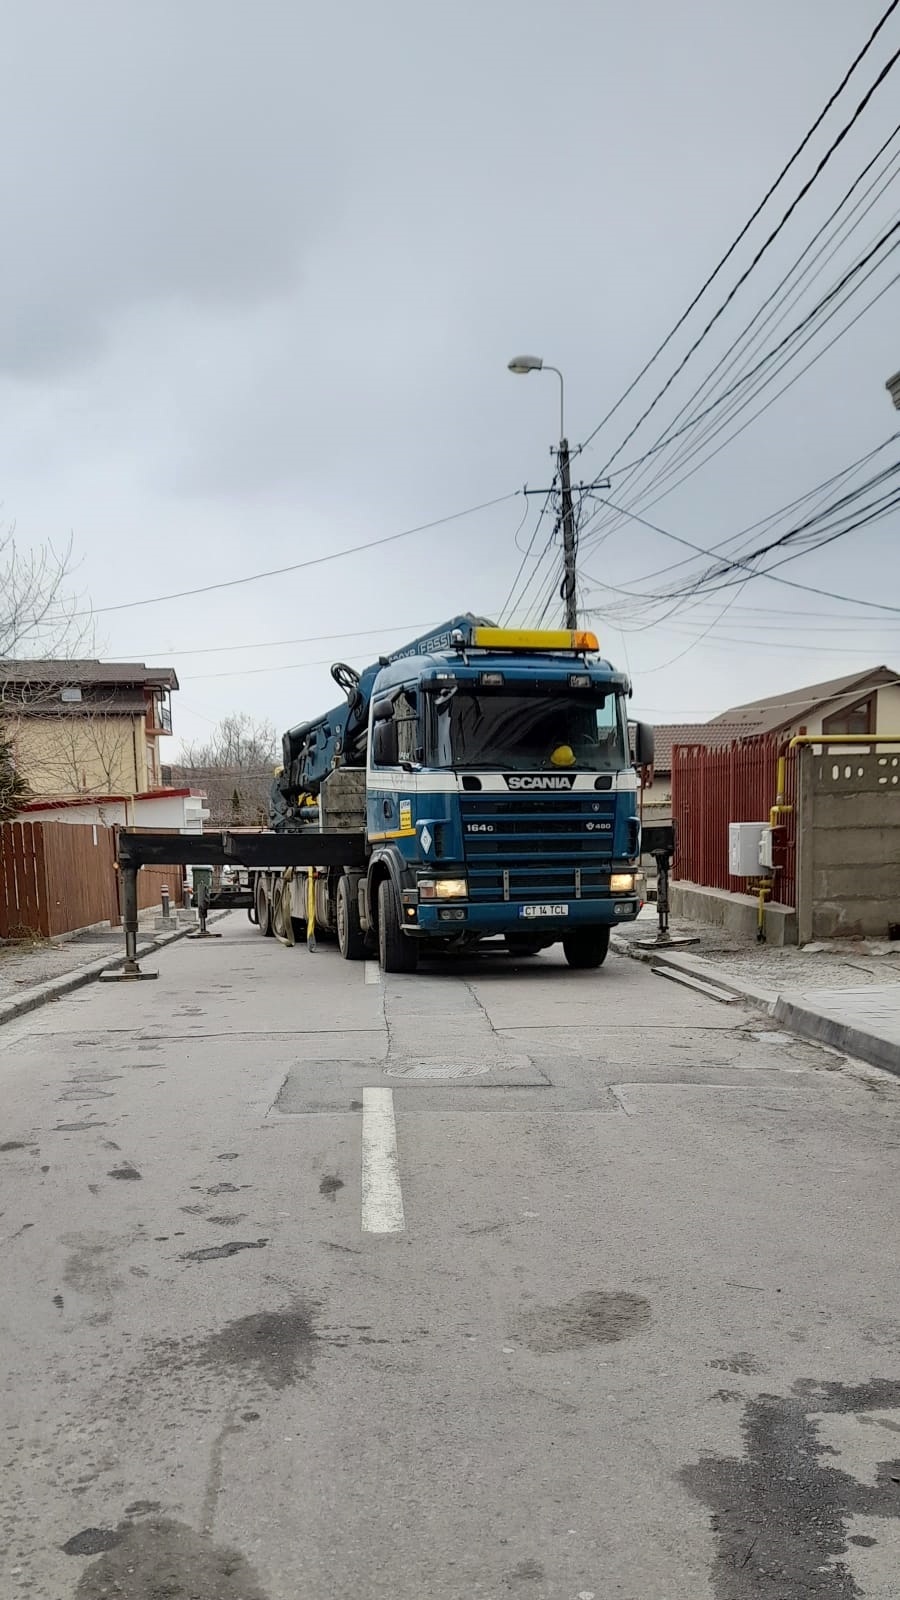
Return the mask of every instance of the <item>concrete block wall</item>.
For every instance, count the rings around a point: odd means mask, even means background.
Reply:
[[[847,751],[820,755],[810,748],[800,751],[797,886],[799,943],[835,937],[888,937],[891,928],[900,924],[900,753],[891,749],[859,754]]]

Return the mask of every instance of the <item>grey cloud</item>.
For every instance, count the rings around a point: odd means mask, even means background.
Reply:
[[[326,0],[28,0],[5,33],[5,85],[0,105],[0,500],[25,539],[76,537],[79,587],[99,605],[276,566],[416,524],[523,483],[547,483],[558,419],[555,379],[510,377],[505,362],[518,348],[535,349],[566,371],[569,436],[582,438],[630,381],[754,205],[881,11],[884,0],[762,0],[747,8],[689,0],[599,6],[596,0],[388,0]],[[294,579],[102,618],[110,653],[228,643],[437,619],[457,607],[490,610],[503,600],[522,555],[513,542],[517,502],[452,530]],[[800,493],[890,432],[892,411],[880,385],[894,358],[895,306],[889,298],[743,438],[648,515],[691,540],[714,542]],[[681,662],[660,670],[703,626],[694,618],[620,637],[607,601],[603,643],[633,674],[644,704],[675,719],[829,673],[828,659],[702,643]],[[332,695],[326,669],[293,666],[333,648],[180,659],[179,732],[236,707],[287,724]],[[625,587],[681,552],[631,523],[583,554],[587,574]],[[770,271],[769,286],[887,131],[889,87]],[[880,551],[877,531],[795,570],[865,594]],[[596,471],[642,407],[635,396],[577,468]],[[217,681],[201,675],[276,658],[285,671]],[[739,301],[710,352],[724,350],[754,296]],[[791,596],[757,584],[742,599],[787,606]],[[671,368],[667,356],[640,391],[644,404]],[[664,423],[691,390],[687,383],[658,414]]]
[[[294,284],[309,241],[326,222],[337,198],[315,122],[296,86],[308,64],[300,9],[232,6],[111,5],[80,3],[24,8],[5,46],[19,59],[4,87],[4,124],[16,134],[0,144],[0,187],[9,240],[0,261],[0,369],[37,376],[97,356],[112,336],[115,317],[135,304],[172,302],[207,307],[256,304]],[[329,160],[338,159],[340,139],[332,144]]]

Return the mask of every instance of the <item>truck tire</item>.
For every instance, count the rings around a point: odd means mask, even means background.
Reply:
[[[610,941],[610,927],[600,927],[583,929],[571,934],[563,940],[563,947],[567,963],[572,968],[578,970],[596,969],[602,965],[607,955]]]
[[[358,897],[354,883],[345,873],[338,881],[336,900],[336,923],[338,947],[342,958],[349,961],[356,961],[366,959],[366,942],[359,915]]]
[[[400,906],[397,892],[391,879],[387,878],[380,883],[378,893],[378,945],[380,966],[385,973],[415,973],[418,965],[418,949],[414,941],[405,937],[400,927]]]
[[[272,925],[271,907],[263,882],[258,880],[256,888],[255,900],[257,923],[260,933],[266,937],[272,937],[274,932]]]

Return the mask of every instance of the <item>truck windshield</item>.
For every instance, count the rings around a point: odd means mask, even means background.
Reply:
[[[628,764],[625,725],[621,697],[614,692],[495,690],[461,686],[437,702],[435,710],[436,747],[433,760],[437,766],[508,770],[557,770],[566,767],[598,772],[619,771]]]

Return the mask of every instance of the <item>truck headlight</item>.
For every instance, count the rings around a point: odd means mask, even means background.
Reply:
[[[418,897],[420,902],[427,901],[457,899],[464,899],[468,897],[468,884],[465,878],[419,878],[418,883]]]
[[[635,878],[634,873],[612,873],[610,877],[610,894],[627,894],[634,892]]]
[[[434,881],[437,900],[464,899],[468,897],[468,884],[466,878],[442,878]]]

